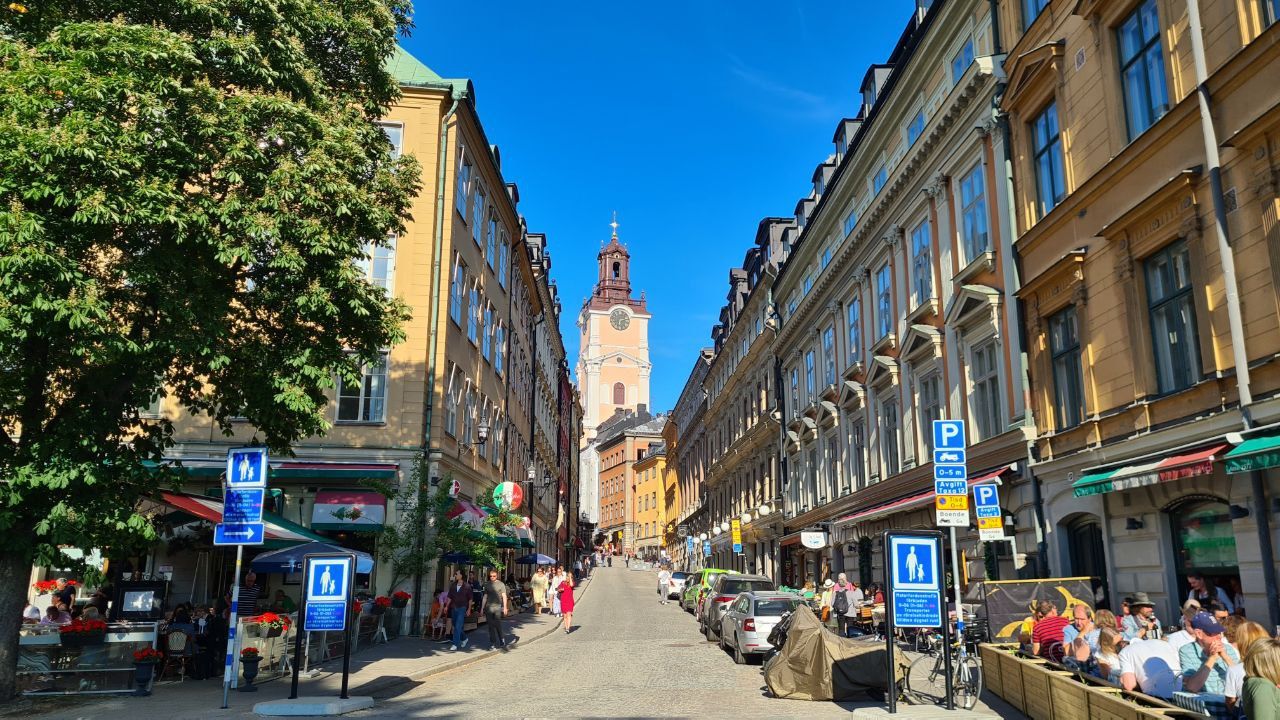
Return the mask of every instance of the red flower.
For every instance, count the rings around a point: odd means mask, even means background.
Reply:
[[[362,613],[363,608],[363,604],[358,600],[353,601],[352,611],[356,614]]]
[[[133,653],[133,659],[136,664],[160,663],[163,659],[163,654],[157,650],[152,648],[144,648]]]
[[[379,596],[375,598],[374,602],[376,606],[385,608],[390,607],[391,603],[391,598],[384,596]]]
[[[240,655],[241,659],[257,659],[259,656],[259,650],[255,647],[247,647],[242,649]]]
[[[399,600],[406,601],[411,599],[412,595],[402,590],[398,590],[392,593],[392,598]]]
[[[271,612],[265,612],[248,620],[254,622],[274,628],[279,627],[287,630],[290,626],[290,621],[288,617]]]
[[[70,623],[59,628],[60,634],[73,635],[86,635],[105,634],[107,630],[107,625],[104,621],[98,620],[79,620],[74,620]]]

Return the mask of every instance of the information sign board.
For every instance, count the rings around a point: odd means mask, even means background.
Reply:
[[[936,534],[900,534],[891,532],[887,535],[890,561],[889,583],[893,625],[897,627],[928,628],[941,627],[943,623],[941,537]]]

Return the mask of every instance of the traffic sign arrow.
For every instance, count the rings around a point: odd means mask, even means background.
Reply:
[[[235,545],[260,544],[264,541],[265,527],[263,523],[220,523],[215,526],[214,539],[214,545]]]

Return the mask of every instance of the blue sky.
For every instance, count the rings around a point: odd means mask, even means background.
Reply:
[[[792,214],[796,201],[807,193],[813,168],[832,151],[831,139],[839,118],[856,114],[858,85],[868,65],[886,59],[915,5],[911,0],[836,3],[766,1],[667,3],[521,3],[474,0],[462,3],[418,3],[414,35],[402,43],[413,54],[445,77],[468,77],[475,82],[478,109],[490,141],[500,146],[504,176],[521,187],[520,209],[533,231],[546,232],[564,308],[561,323],[571,367],[578,351],[576,316],[596,279],[596,253],[609,236],[611,212],[618,211],[619,237],[630,249],[633,288],[646,291],[651,313],[652,401],[658,411],[675,404],[699,348],[709,344],[709,332],[726,297],[728,270],[740,263],[761,217]]]

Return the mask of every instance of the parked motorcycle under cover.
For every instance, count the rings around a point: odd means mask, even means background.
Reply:
[[[883,642],[843,638],[827,629],[808,607],[801,606],[793,613],[781,652],[767,662],[764,671],[767,687],[775,697],[808,700],[846,700],[865,699],[869,694],[878,695],[889,691],[885,659],[886,648]],[[895,683],[901,683],[909,664],[905,655],[895,647]]]

